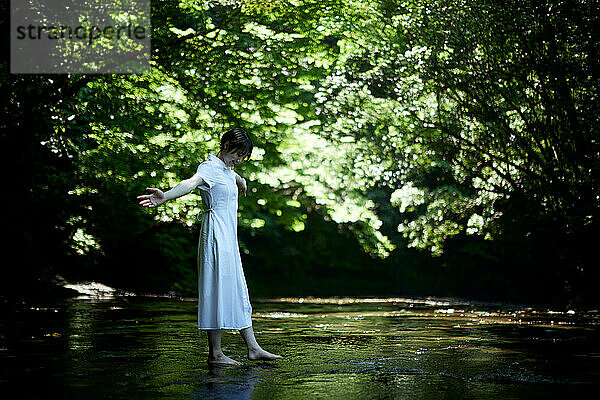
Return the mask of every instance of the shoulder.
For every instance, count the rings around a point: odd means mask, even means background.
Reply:
[[[209,159],[204,161],[203,161],[199,164],[197,169],[198,171],[202,170],[206,170],[211,169],[214,167],[214,163]]]
[[[207,160],[200,163],[197,168],[196,172],[196,176],[202,177],[204,181],[208,182],[209,181],[211,182],[218,178],[218,172],[214,165],[214,163],[209,160]]]
[[[233,171],[234,176],[236,180],[244,180],[244,178],[239,175],[236,171]]]

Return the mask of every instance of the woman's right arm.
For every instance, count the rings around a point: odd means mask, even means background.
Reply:
[[[203,184],[205,182],[200,175],[194,174],[193,176],[180,182],[178,185],[164,193],[158,188],[146,188],[151,194],[137,196],[137,199],[140,200],[139,204],[145,207],[155,207],[168,201],[185,195],[193,191],[197,187]]]
[[[175,187],[164,193],[165,201],[171,200],[182,196],[187,194],[191,192],[203,183],[204,181],[200,175],[194,174],[193,176],[187,179],[182,181],[177,185]]]

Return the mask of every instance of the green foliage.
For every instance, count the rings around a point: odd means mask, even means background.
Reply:
[[[195,217],[201,206],[198,193],[170,202],[156,210],[142,210],[134,198],[148,187],[168,188],[191,175],[209,152],[217,153],[220,134],[234,125],[248,130],[256,147],[252,160],[237,169],[251,184],[248,198],[240,197],[240,228],[251,230],[281,229],[291,232],[305,232],[309,214],[319,208],[326,218],[345,223],[357,223],[339,229],[346,234],[353,232],[364,250],[384,257],[390,249],[389,241],[376,229],[380,224],[361,193],[360,181],[350,184],[339,168],[306,170],[305,152],[320,152],[308,143],[317,139],[313,104],[319,81],[327,74],[339,51],[323,28],[326,21],[338,19],[336,10],[343,4],[307,2],[304,7],[289,7],[288,2],[160,1],[152,5],[153,47],[151,72],[141,75],[88,75],[30,76],[3,75],[3,122],[14,131],[3,136],[3,149],[18,148],[25,155],[13,166],[19,186],[10,201],[11,209],[32,219],[24,226],[16,218],[10,229],[24,233],[14,239],[33,259],[24,261],[33,270],[52,269],[76,278],[102,277],[125,287],[175,289],[192,292],[195,269]],[[51,236],[45,256],[36,260],[33,250]],[[329,150],[312,161],[321,162],[333,153]],[[324,259],[326,263],[340,259],[331,253]],[[350,147],[336,154],[343,161]],[[314,239],[326,244],[331,241],[318,235]],[[241,242],[245,250],[258,251]],[[32,111],[37,118],[26,118]],[[303,205],[315,203],[309,210]],[[41,219],[32,210],[40,210]]]
[[[209,152],[217,152],[220,133],[237,125],[249,132],[256,147],[251,160],[235,168],[250,183],[248,197],[240,197],[240,243],[253,285],[269,290],[262,278],[282,275],[291,283],[318,270],[331,278],[352,270],[367,280],[372,267],[382,287],[424,294],[478,294],[470,288],[479,282],[491,294],[494,279],[540,281],[530,293],[541,294],[544,287],[563,287],[573,299],[599,278],[589,240],[598,232],[599,189],[598,106],[598,40],[593,2],[416,0],[328,1],[181,0],[152,2],[152,71],[142,75],[9,75],[6,59],[0,76],[3,160],[15,193],[7,199],[9,230],[15,233],[6,244],[23,254],[23,275],[39,276],[51,269],[77,277],[103,277],[118,285],[193,293],[195,285],[196,216],[201,206],[197,192],[153,210],[141,210],[134,198],[148,187],[168,188],[191,175]],[[434,260],[414,249],[424,249],[440,258]],[[512,285],[512,297],[528,286]],[[537,263],[528,275],[521,271]]]
[[[517,192],[552,215],[569,215],[579,220],[568,223],[571,230],[592,222],[588,210],[595,207],[598,144],[595,139],[598,104],[594,97],[598,86],[591,54],[597,54],[597,43],[592,40],[590,4],[575,2],[510,2],[416,1],[403,3],[375,1],[362,5],[363,21],[369,28],[351,32],[339,30],[340,56],[321,96],[321,113],[327,136],[341,138],[350,137],[359,144],[372,163],[384,163],[386,173],[378,174],[382,182],[401,186],[393,197],[404,201],[398,206],[413,213],[400,228],[414,240],[413,244],[440,254],[444,238],[469,229],[469,233],[492,237],[500,232],[496,222],[500,214],[493,204]],[[575,17],[570,9],[578,10]]]
[[[391,197],[404,216],[398,228],[410,245],[441,256],[452,237],[469,248],[468,236],[475,243],[491,239],[514,255],[503,256],[502,263],[516,262],[515,242],[535,252],[551,249],[545,243],[566,243],[547,268],[550,274],[561,277],[551,283],[569,290],[587,280],[598,281],[589,234],[598,230],[598,186],[600,150],[598,146],[598,41],[592,3],[539,1],[512,2],[478,1],[372,1],[359,4],[361,23],[349,32],[342,24],[335,33],[341,53],[318,96],[317,112],[323,125],[322,135],[332,141],[351,138],[362,152],[348,173],[370,176],[372,182],[396,188]],[[372,174],[373,164],[384,168]]]

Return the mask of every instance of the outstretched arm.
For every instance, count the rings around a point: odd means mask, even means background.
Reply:
[[[201,176],[196,174],[190,178],[184,180],[174,187],[166,192],[162,192],[159,188],[146,188],[151,194],[141,195],[136,198],[140,200],[139,205],[146,207],[155,207],[168,201],[185,195],[193,191],[198,186],[204,182]]]
[[[247,185],[246,180],[234,171],[235,175],[236,184],[243,195],[246,196],[247,190]]]

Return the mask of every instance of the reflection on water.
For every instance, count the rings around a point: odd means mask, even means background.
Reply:
[[[253,301],[255,333],[265,349],[284,355],[283,359],[272,362],[252,362],[245,360],[245,346],[238,332],[230,331],[222,337],[225,354],[246,363],[238,367],[216,367],[205,364],[208,353],[205,333],[196,329],[196,299],[124,296],[98,297],[89,296],[46,305],[23,304],[4,311],[0,327],[0,382],[4,390],[16,389],[21,398],[144,398],[285,399],[394,398],[459,399],[554,398],[595,398],[599,388],[600,358],[599,314],[597,310],[563,312],[441,299],[282,298]]]

